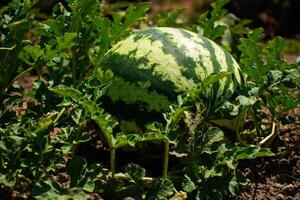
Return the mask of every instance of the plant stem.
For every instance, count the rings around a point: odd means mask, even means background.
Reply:
[[[123,173],[116,173],[115,176],[116,180],[117,179],[127,180],[127,182],[130,178]],[[142,177],[141,180],[142,181],[146,183],[150,183],[154,181],[155,179],[156,181],[156,178],[148,177]]]
[[[115,177],[115,159],[116,149],[112,148],[114,149],[111,149],[110,154],[111,152],[110,161],[111,167],[112,179],[116,178]]]
[[[75,155],[77,147],[78,149],[79,144],[73,144],[71,148],[71,157],[73,158]]]
[[[8,83],[4,83],[3,88],[2,86],[0,94],[2,97],[2,93],[3,95],[12,85],[15,81],[16,81],[26,73],[32,70],[33,68],[34,67],[31,67],[27,68],[27,69],[23,71],[15,77],[10,81]]]
[[[167,138],[165,141],[164,157],[163,173],[163,179],[166,179],[167,177],[168,170],[169,154],[169,141]]]
[[[236,139],[238,142],[239,143],[242,145],[244,145],[244,143],[241,138],[240,133],[240,128],[242,123],[243,125],[243,121],[241,120],[244,120],[244,114],[245,114],[243,110],[237,117],[236,122],[236,132],[235,130]]]
[[[12,163],[13,167],[15,165],[18,160],[21,156],[22,154],[22,150],[18,150],[14,159]]]
[[[261,141],[258,143],[258,146],[261,146],[265,144],[265,143],[273,138],[274,135],[275,137],[276,130],[275,132],[276,128],[276,124],[274,121],[272,124],[272,129],[271,134],[266,137]]]
[[[58,121],[64,112],[65,112],[66,108],[64,108],[66,107],[62,108],[55,119],[54,119],[53,123],[54,127]]]
[[[72,52],[72,62],[71,60],[72,64],[72,73],[73,83],[73,87],[76,87],[76,81],[77,71],[76,66],[77,68],[76,63],[76,53],[74,52]]]

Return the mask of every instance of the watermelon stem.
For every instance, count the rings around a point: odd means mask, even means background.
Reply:
[[[163,179],[166,179],[167,177],[168,170],[169,154],[169,140],[167,139],[165,139],[165,145],[164,154],[164,158],[163,173]]]
[[[236,128],[235,133],[237,142],[242,145],[246,145],[245,144],[241,137],[240,133],[244,126],[245,116],[246,118],[247,109],[245,109],[237,116],[236,121]]]
[[[112,148],[110,151],[110,155],[111,153],[110,158],[111,169],[112,179],[116,178],[115,177],[115,161],[116,153],[116,149]]]

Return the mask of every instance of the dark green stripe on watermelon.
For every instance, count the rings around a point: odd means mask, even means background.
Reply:
[[[183,76],[191,78],[195,80],[199,80],[195,72],[195,69],[197,65],[196,61],[192,57],[186,56],[188,49],[183,45],[178,46],[178,44],[173,39],[173,35],[167,32],[162,31],[155,29],[147,29],[136,34],[135,38],[134,36],[134,41],[137,41],[144,37],[148,38],[152,41],[160,41],[163,45],[163,50],[165,54],[169,54],[173,56],[176,60],[179,66]]]
[[[113,71],[114,75],[121,77],[125,80],[131,83],[136,83],[147,80],[152,84],[148,86],[148,91],[155,91],[160,94],[163,94],[169,98],[174,99],[179,94],[174,94],[176,87],[173,82],[168,80],[164,80],[159,76],[153,76],[153,70],[157,64],[153,63],[151,64],[149,60],[148,60],[146,56],[142,58],[135,59],[135,52],[131,51],[128,55],[124,56],[117,53],[116,51],[109,55],[115,59],[104,59],[102,63],[104,70],[109,69],[113,66],[121,66],[118,70]],[[139,69],[135,67],[136,63],[148,65],[150,69]]]

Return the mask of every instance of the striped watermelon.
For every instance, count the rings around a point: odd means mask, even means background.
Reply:
[[[241,78],[239,66],[232,56],[212,41],[195,33],[182,29],[162,27],[143,30],[133,34],[126,39],[115,44],[105,55],[99,69],[99,75],[101,79],[105,81],[109,79],[112,83],[108,89],[103,105],[110,112],[122,118],[129,119],[135,119],[136,122],[144,123],[146,121],[162,119],[161,112],[168,111],[170,103],[174,103],[178,95],[195,86],[209,74],[224,71],[229,71],[233,74],[231,80],[227,79],[222,80],[216,93],[220,97],[228,96],[232,94],[237,84],[241,82]]]

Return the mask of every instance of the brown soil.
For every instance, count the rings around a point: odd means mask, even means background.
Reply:
[[[261,158],[250,161],[242,162],[240,164],[239,169],[246,177],[248,183],[246,187],[242,189],[240,194],[235,197],[228,197],[228,199],[241,200],[250,200],[248,199],[263,200],[267,199],[274,200],[293,200],[300,199],[300,152],[299,148],[300,140],[300,125],[294,125],[292,126],[288,126],[283,128],[280,134],[280,137],[285,143],[286,148],[290,148],[298,146],[298,148],[292,150],[285,155],[284,151],[278,153],[278,156],[274,158]]]

